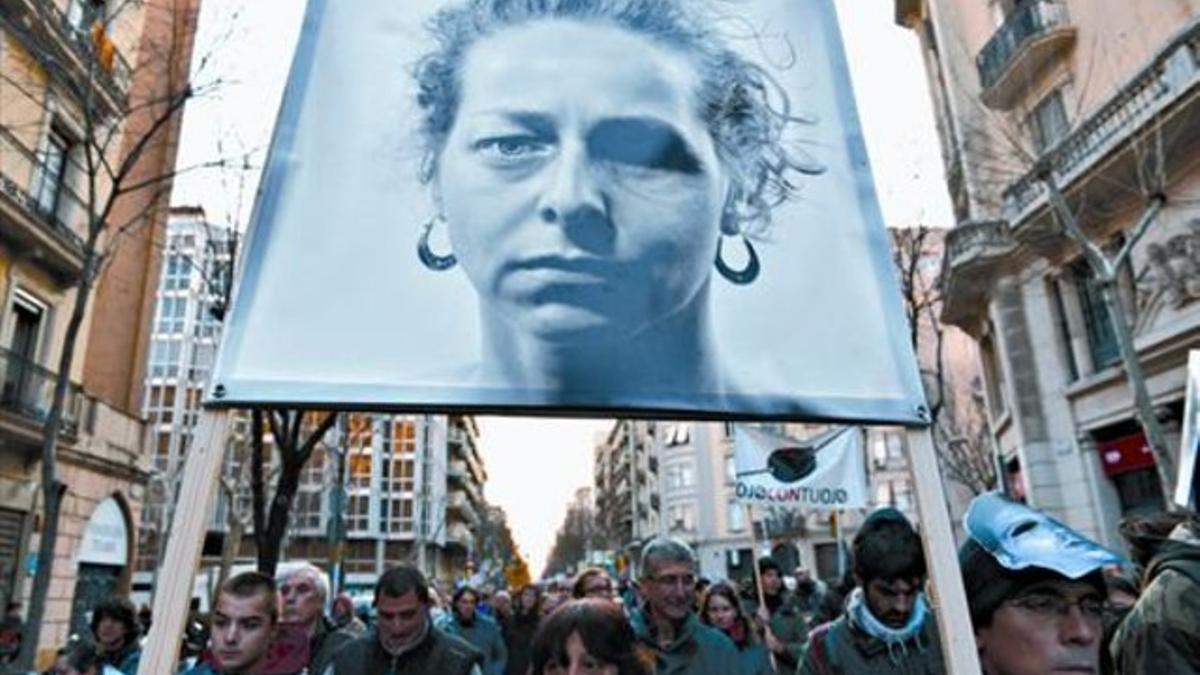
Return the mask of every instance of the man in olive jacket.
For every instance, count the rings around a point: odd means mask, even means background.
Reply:
[[[740,672],[737,651],[731,640],[717,629],[701,624],[692,610],[693,590],[695,583],[695,557],[690,547],[680,541],[660,536],[648,543],[642,553],[639,587],[645,606],[633,612],[630,620],[637,639],[655,655],[655,675],[735,675]]]
[[[429,588],[422,574],[414,567],[402,565],[384,573],[376,584],[375,593],[376,624],[373,631],[343,646],[335,655],[324,675],[482,675],[482,655],[463,639],[446,633],[433,625],[430,615]]]
[[[1110,645],[1117,673],[1200,673],[1200,519],[1193,514],[1173,528],[1165,541],[1160,541],[1148,562],[1143,578],[1143,590],[1139,599],[1118,629]]]
[[[926,566],[920,538],[903,514],[892,507],[874,511],[863,524],[853,541],[853,568],[858,587],[850,595],[842,617],[813,629],[798,675],[822,675],[892,673],[899,675],[941,675],[944,670],[934,614],[926,605],[922,591],[926,574]]]

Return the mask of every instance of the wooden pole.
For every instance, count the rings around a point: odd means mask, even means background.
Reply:
[[[755,532],[752,506],[748,502],[744,506],[749,527],[750,536],[752,545],[751,549],[752,555],[752,568],[757,590],[757,595],[759,603],[759,607],[769,612],[765,602],[765,596],[758,564],[758,544]],[[768,648],[767,650],[771,664],[772,671],[779,672],[774,652]],[[764,633],[770,634],[770,625],[764,625]]]
[[[140,663],[138,675],[158,675],[175,672],[196,572],[228,437],[230,412],[205,410],[201,412],[184,465],[174,523],[167,544],[165,558],[159,562],[163,573],[153,601],[153,620]]]
[[[953,675],[979,675],[981,671],[952,529],[930,429],[911,429],[907,432],[910,476],[916,491],[922,538],[932,586],[931,603],[937,614],[940,639],[947,672]]]

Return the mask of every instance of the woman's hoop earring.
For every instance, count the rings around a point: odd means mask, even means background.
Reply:
[[[747,237],[742,236],[742,240],[747,250],[749,258],[744,268],[740,270],[734,270],[725,263],[722,257],[722,248],[723,238],[718,240],[718,244],[715,265],[719,273],[727,280],[737,285],[747,285],[755,281],[759,275],[761,270],[760,262],[755,249]]]
[[[457,263],[457,257],[452,253],[444,256],[436,254],[429,248],[429,237],[434,225],[445,220],[439,214],[427,222],[423,227],[417,246],[417,254],[422,264],[427,268],[433,271],[445,271],[454,267]]]

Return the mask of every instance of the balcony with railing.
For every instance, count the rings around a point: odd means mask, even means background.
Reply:
[[[40,439],[41,429],[49,418],[57,377],[55,373],[9,350],[0,348],[0,419],[0,427],[7,431],[22,432],[22,439],[28,442]],[[78,433],[81,414],[84,408],[84,397],[79,386],[71,384],[68,388],[63,408],[61,427],[63,433],[73,436]]]
[[[1011,235],[1007,221],[964,221],[946,234],[942,281],[943,291],[942,321],[962,328],[970,333],[974,333],[975,322],[987,311],[986,295],[996,272],[1004,263],[1005,258],[1015,250],[1017,245]]]
[[[1028,0],[1018,5],[975,58],[981,86],[983,102],[991,108],[1007,110],[1014,105],[1020,93],[1033,76],[1073,48],[1077,31],[1070,22],[1065,4],[1054,0]]]
[[[1043,172],[1049,169],[1060,188],[1069,189],[1083,175],[1103,164],[1111,176],[1110,184],[1126,184],[1115,177],[1119,171],[1136,171],[1128,161],[1115,161],[1124,150],[1134,162],[1138,153],[1131,141],[1148,132],[1171,142],[1159,150],[1158,139],[1149,136],[1146,152],[1163,152],[1163,159],[1186,163],[1195,156],[1194,146],[1188,144],[1197,137],[1197,127],[1188,111],[1196,107],[1200,86],[1200,20],[1196,20],[1172,40],[1151,61],[1093,113],[1088,116],[1067,136],[1046,151],[1039,164],[1007,188],[1003,194],[1004,213],[1018,233],[1024,223],[1045,201],[1046,189],[1042,181]]]
[[[473,527],[479,524],[479,516],[467,494],[462,491],[451,491],[447,497],[446,508],[448,516],[453,515],[464,521]]]
[[[72,283],[83,271],[84,243],[80,233],[86,229],[87,210],[83,201],[65,180],[38,179],[49,173],[41,159],[21,142],[11,130],[0,125],[0,205],[0,237],[25,257],[39,261],[52,273],[65,282]]]
[[[473,534],[468,526],[462,523],[453,523],[448,526],[446,530],[446,544],[453,546],[458,546],[467,549],[473,548],[474,540]]]
[[[105,30],[97,28],[97,24],[80,17],[70,17],[52,0],[5,0],[0,2],[0,17],[5,25],[28,52],[41,56],[36,60],[57,65],[64,69],[64,75],[79,83],[92,82],[98,96],[94,98],[111,114],[125,109],[134,71]]]

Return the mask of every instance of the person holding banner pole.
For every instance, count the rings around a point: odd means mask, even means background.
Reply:
[[[766,603],[762,578],[761,562],[758,555],[758,543],[754,525],[753,509],[749,504],[745,504],[746,516],[749,527],[751,542],[752,566],[758,602],[758,609],[766,608]],[[767,644],[771,667],[775,672],[779,670],[778,658],[774,647],[778,646],[779,642],[772,633],[769,615],[765,618],[759,614],[764,633],[764,639]]]
[[[784,587],[781,567],[774,558],[767,556],[759,559],[756,566],[758,571],[759,601],[754,613],[762,623],[766,632],[765,642],[781,672],[793,672],[797,666],[807,640],[808,622],[794,595]]]

